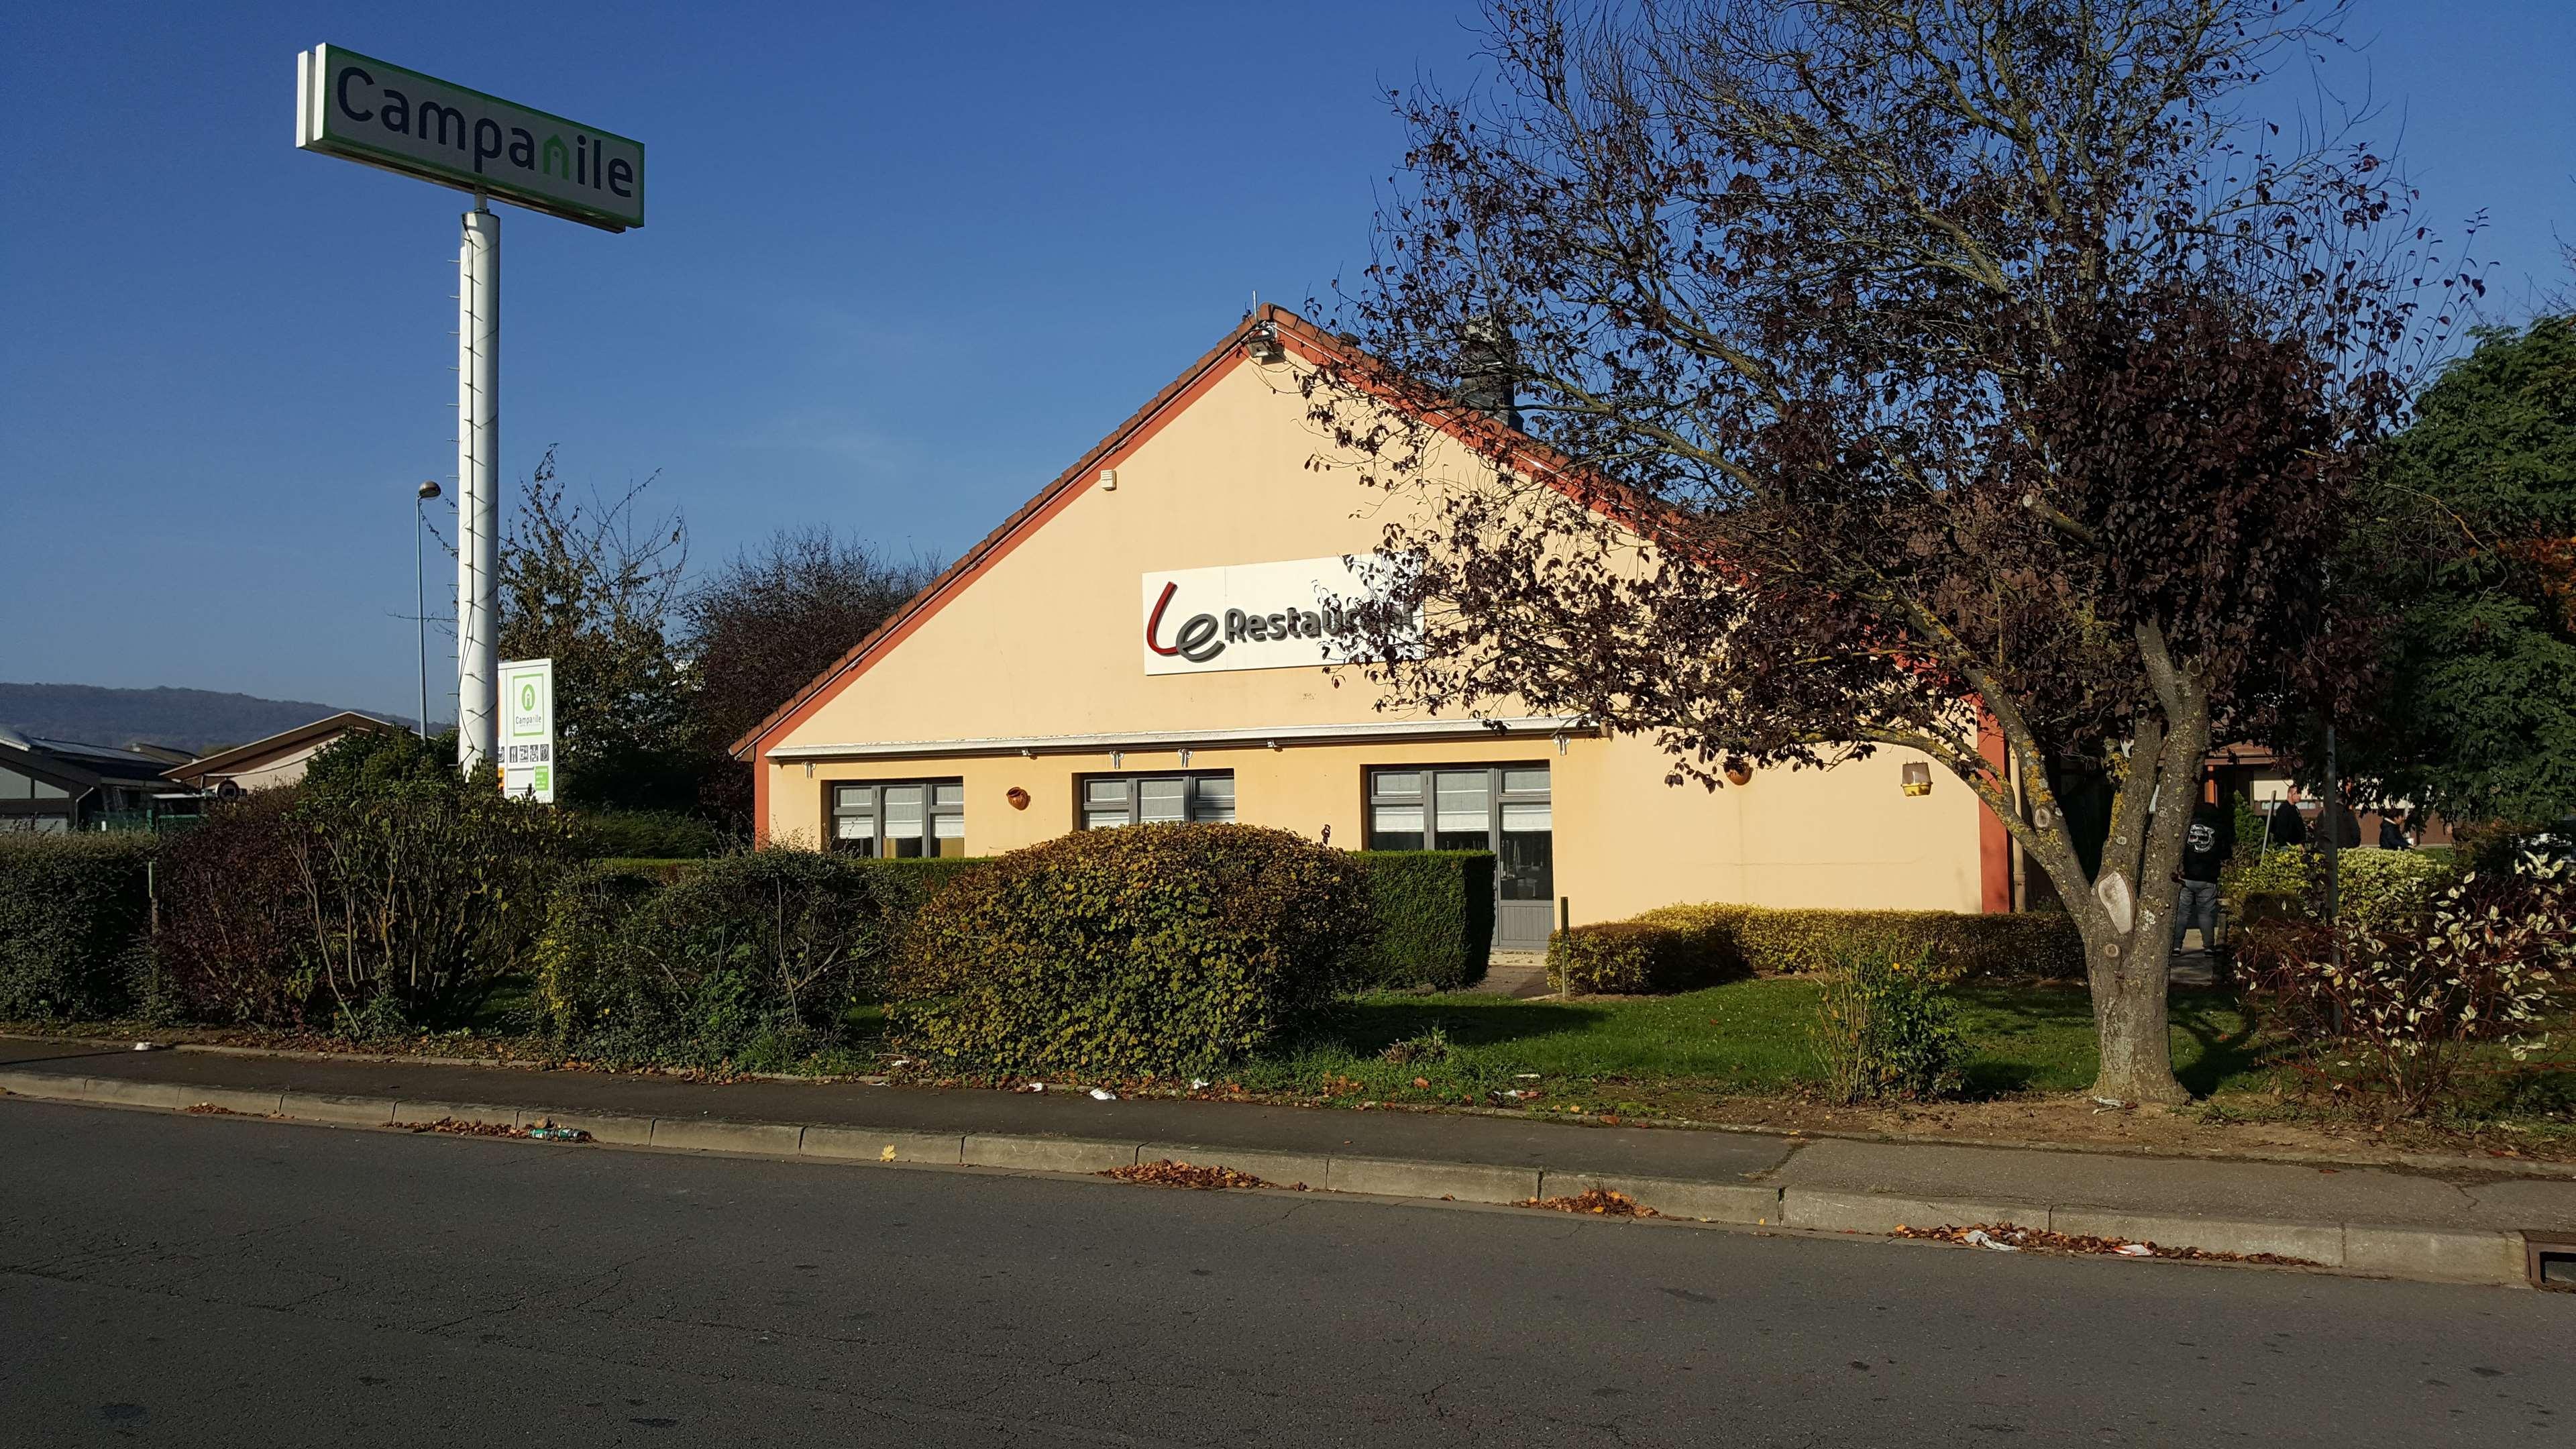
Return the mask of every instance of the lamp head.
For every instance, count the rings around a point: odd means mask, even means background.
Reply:
[[[416,491],[416,498],[424,501],[437,498],[442,496],[442,487],[435,481],[423,481]]]

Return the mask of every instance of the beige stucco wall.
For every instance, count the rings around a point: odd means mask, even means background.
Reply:
[[[809,717],[766,743],[769,748],[1359,723],[1406,717],[1375,712],[1365,679],[1306,667],[1146,676],[1139,657],[1141,573],[1367,552],[1379,542],[1390,498],[1344,471],[1309,467],[1321,450],[1288,366],[1240,362],[1121,458],[1115,492],[1086,487]],[[1930,797],[1902,796],[1899,752],[1829,771],[1763,771],[1743,789],[1664,785],[1668,765],[1648,741],[1581,737],[1529,738],[1193,747],[1190,768],[1235,771],[1238,819],[1361,844],[1363,770],[1370,765],[1541,761],[1553,767],[1556,884],[1581,920],[1612,919],[1675,900],[1979,909],[1978,807],[1963,786],[1940,775]],[[1113,771],[1107,752],[948,756],[927,752],[912,760],[756,760],[766,774],[768,839],[816,843],[822,833],[824,786],[832,781],[963,778],[968,851],[987,855],[1073,829],[1075,776]],[[1127,749],[1125,771],[1178,769],[1176,749]],[[1003,797],[1015,785],[1033,797],[1027,811],[1012,811]]]

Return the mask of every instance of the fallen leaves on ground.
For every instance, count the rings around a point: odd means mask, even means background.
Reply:
[[[1268,1188],[1278,1186],[1251,1174],[1224,1167],[1196,1166],[1185,1162],[1160,1160],[1106,1170],[1098,1175],[1121,1181],[1145,1185],[1204,1190]],[[1293,1184],[1291,1190],[1306,1190],[1304,1184]]]
[[[2005,1223],[1979,1223],[1963,1227],[1947,1225],[1927,1228],[1898,1225],[1892,1236],[1909,1239],[1939,1241],[1968,1245],[1973,1232],[1999,1243],[2020,1249],[2117,1256],[2310,1267],[2322,1266],[2311,1260],[2269,1253],[2244,1254],[2077,1234],[2064,1234]]]
[[[589,1132],[579,1129],[557,1127],[549,1123],[521,1126],[511,1124],[441,1118],[434,1122],[412,1123],[395,1122],[393,1127],[415,1133],[442,1133],[454,1135],[575,1142],[592,1141]]]
[[[182,1109],[186,1114],[201,1115],[250,1115],[209,1102],[198,1102]]]
[[[1659,1217],[1656,1211],[1617,1191],[1594,1187],[1576,1196],[1523,1200],[1515,1205],[1554,1211],[1596,1215],[1634,1217]]]

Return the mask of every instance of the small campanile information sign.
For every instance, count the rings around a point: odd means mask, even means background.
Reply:
[[[551,803],[555,800],[556,781],[553,719],[554,687],[552,658],[501,662],[498,671],[502,709],[500,753],[505,795]]]

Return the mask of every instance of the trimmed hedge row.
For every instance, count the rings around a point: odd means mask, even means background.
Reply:
[[[988,864],[977,860],[877,860],[779,849],[694,862],[606,861],[580,870],[555,892],[535,955],[541,1009],[557,1042],[572,1055],[623,1064],[782,1066],[837,1039],[841,1020],[852,1008],[873,1001],[898,937],[944,883]]]
[[[145,1005],[153,990],[150,949],[151,907],[148,870],[158,844],[154,837],[119,833],[50,835],[0,834],[0,1018],[35,1019],[119,1016]]]
[[[1480,980],[1486,970],[1494,925],[1494,854],[1484,851],[1359,852],[1350,857],[1362,870],[1375,933],[1356,953],[1344,979],[1351,988],[1456,990]]]
[[[1924,958],[1947,981],[1989,976],[2064,978],[2082,975],[2084,950],[2071,918],[2052,912],[1982,915],[1935,911],[1780,908],[1714,903],[1660,908],[1629,920],[1580,927],[1552,935],[1547,962],[1552,985],[1596,994],[1649,994],[1682,991],[1755,974],[1823,973],[1856,956],[1891,961]]]

